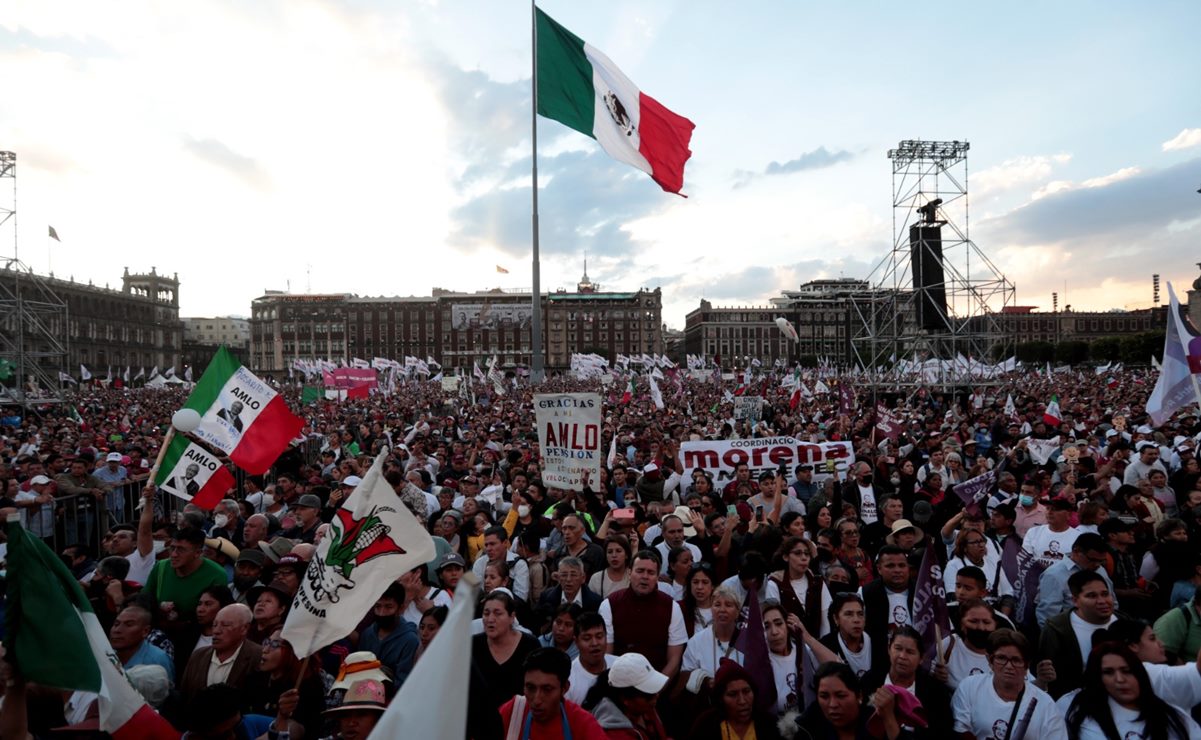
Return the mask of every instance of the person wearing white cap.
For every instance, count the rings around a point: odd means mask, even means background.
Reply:
[[[1144,440],[1137,443],[1135,447],[1138,457],[1128,463],[1123,476],[1123,483],[1127,485],[1137,485],[1139,481],[1146,478],[1152,469],[1162,470],[1166,477],[1167,471],[1163,463],[1159,460],[1160,452],[1158,445],[1151,441]]]
[[[40,538],[46,538],[54,536],[54,497],[51,484],[51,479],[44,475],[36,475],[30,481],[29,491],[18,491],[14,498],[14,504],[19,511],[22,526]]]
[[[106,497],[106,502],[109,512],[117,522],[124,522],[124,497],[119,489],[125,483],[129,480],[128,470],[122,465],[123,459],[122,453],[113,451],[107,454],[104,465],[94,471],[93,475],[109,487]]]
[[[618,657],[589,693],[584,706],[591,711],[609,738],[667,738],[668,735],[656,710],[656,699],[668,682],[668,676],[655,670],[646,657],[638,653],[627,653]]]

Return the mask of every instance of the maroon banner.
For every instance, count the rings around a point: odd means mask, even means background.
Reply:
[[[328,389],[374,388],[378,386],[377,372],[373,369],[345,368],[338,368],[331,371],[323,371],[324,386]]]

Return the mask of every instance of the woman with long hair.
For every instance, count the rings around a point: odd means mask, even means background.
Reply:
[[[806,515],[806,527],[809,532],[819,532],[822,530],[831,528],[833,524],[833,517],[832,508],[827,504],[823,504],[815,507]]]
[[[682,546],[673,548],[669,551],[667,561],[668,565],[666,578],[660,581],[658,585],[660,591],[666,593],[676,601],[681,601],[684,597],[688,587],[688,577],[693,565],[693,557],[691,551]]]
[[[871,636],[865,632],[865,607],[862,597],[853,591],[836,594],[828,611],[833,630],[822,638],[822,643],[839,656],[842,661],[851,667],[857,677],[861,677],[873,670]]]
[[[295,690],[299,681],[299,702],[292,718],[307,729],[321,727],[321,713],[324,708],[325,687],[320,674],[320,660],[301,661],[297,658],[290,644],[281,638],[281,628],[277,628],[262,643],[262,651],[257,671],[248,678],[243,692],[246,697],[250,712],[275,717],[282,694]]]
[[[813,677],[816,699],[805,711],[797,721],[800,730],[814,740],[856,740],[880,737],[868,732],[868,721],[871,711],[864,703],[864,692],[860,679],[851,668],[842,663],[831,662],[820,665]],[[873,697],[875,711],[880,714],[883,725],[883,736],[889,740],[913,737],[900,725],[894,695],[886,688]]]
[[[440,630],[449,614],[449,608],[445,606],[433,606],[424,611],[418,625],[419,647],[415,657],[414,662],[420,659],[432,640]]]
[[[806,660],[803,651],[807,651],[809,660],[813,665],[838,660],[838,656],[821,643],[814,635],[806,630],[800,618],[788,612],[779,602],[766,601],[762,609],[763,627],[776,687],[777,698],[774,710],[778,715],[789,709],[801,709],[800,705],[803,700],[803,687],[798,685],[799,677],[803,675],[802,661]]]
[[[921,667],[924,648],[921,635],[910,626],[902,626],[890,634],[888,642],[888,667],[874,667],[873,672],[864,677],[863,684],[865,692],[870,693],[889,686],[905,689],[914,695],[926,710],[929,725],[925,728],[909,728],[917,738],[946,738],[952,736],[950,717],[943,709],[951,704],[951,694],[943,682],[933,677]]]
[[[212,638],[214,622],[218,611],[234,602],[233,595],[227,586],[220,585],[209,587],[203,590],[198,598],[196,610],[196,622],[201,631],[193,651],[212,645]]]
[[[619,535],[611,535],[605,541],[606,568],[593,574],[589,582],[589,588],[603,599],[608,597],[613,593],[629,586],[630,578],[630,562],[632,558],[632,550],[629,538]]]
[[[780,517],[779,528],[782,534],[786,537],[797,537],[809,539],[804,515],[794,509],[786,512]]]
[[[723,660],[713,680],[713,707],[701,714],[693,725],[688,737],[700,740],[728,740],[752,738],[756,740],[774,740],[780,736],[774,717],[756,707],[757,692],[754,678],[745,668],[731,660]]]
[[[791,535],[783,541],[776,558],[783,562],[783,568],[772,573],[770,577],[776,583],[780,593],[781,603],[789,613],[801,619],[808,631],[820,637],[829,633],[831,628],[828,618],[828,611],[832,603],[832,596],[826,584],[809,570],[816,553],[816,546],[808,540]]]
[[[871,557],[860,545],[860,528],[858,522],[850,518],[843,518],[838,521],[835,530],[838,536],[835,553],[837,557],[849,565],[855,572],[860,586],[865,586],[875,578]]]
[[[710,625],[712,621],[712,605],[715,589],[718,584],[713,568],[708,562],[694,564],[688,575],[688,587],[680,603],[687,634],[691,637],[698,631]]]
[[[609,740],[668,740],[668,734],[656,710],[657,698],[669,680],[667,676],[655,670],[642,654],[630,652],[618,657],[609,668],[598,676],[595,684],[589,691],[582,706],[594,715]]]
[[[1184,740],[1201,736],[1201,729],[1190,716],[1156,696],[1145,668],[1135,654],[1126,646],[1116,642],[1104,642],[1094,647],[1090,654],[1083,676],[1083,686],[1069,707],[1066,718],[1069,737],[1073,740],[1109,740],[1135,737],[1159,740]]]

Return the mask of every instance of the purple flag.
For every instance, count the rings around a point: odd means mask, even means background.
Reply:
[[[773,714],[777,698],[776,686],[758,598],[757,589],[750,589],[748,595],[748,608],[747,621],[736,640],[736,648],[744,656],[743,665],[756,681],[756,702],[759,709]],[[803,645],[796,649],[803,649]]]
[[[946,601],[946,592],[942,567],[935,554],[933,541],[928,539],[917,579],[912,608],[913,626],[922,636],[926,646],[923,663],[929,670],[937,657],[938,638],[951,634],[951,626]]]
[[[1016,534],[1012,534],[1005,539],[1003,544],[1001,558],[1001,567],[1006,577],[1010,584],[1017,584],[1019,572],[1019,552],[1021,548],[1020,540]]]
[[[851,415],[854,413],[855,405],[855,396],[853,388],[848,383],[844,382],[839,384],[840,414]]]
[[[1039,593],[1041,575],[1047,566],[1032,553],[1024,548],[1020,548],[1017,554],[1017,578],[1012,583],[1014,590],[1014,595],[1017,601],[1016,620],[1019,625],[1033,623],[1035,616],[1035,611]]]

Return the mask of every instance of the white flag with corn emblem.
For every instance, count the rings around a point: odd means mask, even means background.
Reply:
[[[436,549],[429,534],[400,500],[382,475],[382,464],[389,451],[385,448],[380,453],[362,481],[346,499],[330,524],[330,531],[321,541],[308,568],[280,635],[291,644],[297,657],[303,658],[350,634],[390,584],[410,570],[433,559]]]

